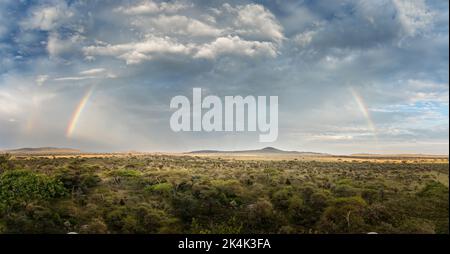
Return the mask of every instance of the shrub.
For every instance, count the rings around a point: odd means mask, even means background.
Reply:
[[[370,204],[375,203],[373,202],[381,201],[381,191],[372,189],[364,189],[361,193],[362,198],[365,200]]]
[[[334,200],[332,205],[326,209],[319,223],[319,229],[324,232],[331,233],[364,233],[365,229],[365,224],[363,216],[363,212],[367,205],[365,201],[360,197],[349,197],[347,198],[339,198]]]
[[[270,232],[270,230],[277,230],[276,226],[279,221],[274,210],[271,202],[265,199],[260,198],[253,204],[249,205],[248,210],[248,218],[245,222],[249,229],[252,233],[263,232]]]
[[[8,171],[0,175],[0,205],[2,205],[6,208],[9,208],[15,205],[23,204],[27,204],[31,202],[44,201],[65,196],[67,192],[62,183],[59,181],[42,174],[37,174],[30,171],[20,170],[16,170],[12,171]]]
[[[57,179],[61,181],[66,189],[72,191],[78,191],[82,193],[87,193],[88,189],[98,185],[101,181],[100,177],[91,172],[87,170],[77,169],[62,169],[57,175]]]
[[[142,173],[140,171],[132,169],[120,169],[111,172],[110,175],[114,176],[123,177],[138,177],[142,175]]]
[[[114,233],[128,233],[126,234],[135,233],[139,234],[150,233],[159,233],[161,228],[167,223],[173,222],[163,211],[152,208],[145,204],[141,204],[136,207],[130,208],[122,208],[116,209],[110,212],[106,216],[106,222],[110,230]]]
[[[448,194],[449,196],[448,190],[449,192],[448,187],[447,187],[439,182],[435,181],[431,181],[433,182],[428,183],[423,189],[419,191],[417,195],[420,197],[433,198],[438,198],[447,197],[447,201],[448,199]]]
[[[240,182],[236,180],[213,180],[212,179],[211,184],[213,186],[226,196],[229,197],[235,197],[239,196],[242,192],[243,190]]]
[[[239,220],[235,218],[237,217],[233,217],[224,222],[218,223],[211,223],[208,225],[203,225],[199,223],[197,219],[193,218],[191,225],[191,233],[196,234],[240,234],[243,226],[243,223],[238,221]]]
[[[398,229],[398,232],[404,233],[415,234],[436,234],[435,227],[432,222],[427,220],[421,219],[408,219],[403,221]]]
[[[13,165],[10,159],[12,157],[8,154],[0,154],[0,173],[4,171],[9,170],[13,168]]]
[[[167,196],[170,195],[173,189],[173,188],[172,184],[168,183],[160,183],[158,184],[157,184],[145,187],[145,191],[158,194]]]
[[[333,191],[337,197],[351,197],[357,195],[358,195],[358,190],[355,188],[349,185],[345,184],[340,184],[336,186]]]
[[[5,233],[27,233],[31,234],[40,233],[66,233],[63,221],[60,217],[58,213],[49,208],[37,205],[27,205],[24,209],[16,212],[11,212],[3,218],[5,222]]]
[[[283,210],[287,210],[289,206],[289,200],[292,196],[294,191],[292,187],[291,186],[287,186],[287,187],[282,188],[273,193],[272,197],[272,201],[274,205],[277,209]]]
[[[81,226],[80,231],[79,233],[86,234],[103,234],[108,233],[107,225],[105,223],[102,219],[98,218],[93,218],[88,224],[84,225]]]
[[[293,195],[288,201],[289,206],[288,207],[288,213],[290,217],[293,221],[301,221],[303,217],[307,217],[309,215],[305,214],[305,206],[304,201],[297,195]]]

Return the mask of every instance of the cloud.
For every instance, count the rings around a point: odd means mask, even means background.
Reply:
[[[115,45],[97,46],[90,46],[83,48],[84,53],[88,56],[92,55],[113,56],[126,61],[127,64],[136,64],[156,58],[161,57],[167,57],[169,54],[181,56],[187,56],[193,58],[200,58],[213,59],[222,55],[231,55],[252,57],[263,56],[275,57],[277,53],[276,48],[271,42],[247,41],[243,40],[237,36],[220,37],[211,43],[201,44],[195,44],[191,43],[185,44],[179,43],[168,37],[162,38],[152,36],[141,42],[135,42]]]
[[[243,56],[254,57],[258,56],[275,57],[277,54],[276,48],[271,42],[247,41],[243,40],[237,36],[232,37],[231,36],[227,37],[223,37],[217,38],[214,42],[201,46],[198,51],[194,56],[196,58],[203,58],[212,59],[217,57],[221,55],[230,55]]]
[[[83,38],[78,35],[73,35],[68,38],[64,39],[62,39],[58,33],[54,32],[53,32],[49,34],[49,35],[47,43],[47,50],[51,58],[52,57],[56,57],[63,56],[66,54],[72,54],[78,51],[79,45],[83,39]]]
[[[229,55],[251,57],[264,56],[275,57],[284,38],[281,26],[274,15],[267,9],[259,4],[235,5],[223,4],[214,9],[206,9],[206,14],[195,17],[184,10],[195,6],[177,2],[165,5],[151,1],[128,7],[119,7],[115,10],[122,13],[138,15],[130,18],[130,24],[139,34],[138,38],[130,38],[128,42],[113,44],[90,45],[83,47],[84,54],[90,59],[94,56],[111,56],[124,60],[128,64],[138,64],[149,61],[177,57],[187,57],[193,59],[215,59],[221,56]],[[150,16],[142,15],[150,13],[155,14]]]
[[[313,50],[315,54],[336,49],[363,49],[386,46],[390,44],[403,47],[410,43],[410,37],[429,34],[433,24],[436,23],[440,15],[436,10],[432,10],[428,4],[423,0],[414,1],[402,0],[364,1],[352,1],[350,0],[336,6],[332,4],[325,6],[321,0],[314,7],[307,11],[309,18],[304,25],[304,29],[296,33],[293,37],[294,42],[300,50],[307,51]],[[320,15],[327,15],[326,18],[320,18]],[[301,10],[305,7],[297,7]]]
[[[137,64],[145,60],[149,60],[158,55],[170,54],[187,55],[192,51],[192,45],[184,45],[173,40],[167,37],[165,38],[150,36],[150,37],[141,42],[132,42],[123,44],[100,46],[89,46],[83,48],[83,52],[88,55],[114,56],[126,61],[127,64]]]
[[[79,76],[73,76],[54,78],[53,81],[80,81],[94,79],[102,79],[106,78],[110,79],[117,78],[117,75],[113,73],[107,71],[107,69],[103,68],[92,68],[94,69],[90,69],[79,72]]]
[[[65,77],[55,78],[54,81],[79,81],[84,80],[97,78],[94,76],[75,76],[73,77]]]
[[[318,32],[316,31],[307,31],[296,35],[293,39],[294,42],[302,48],[307,46],[312,42],[314,35]]]
[[[80,72],[80,75],[92,75],[101,74],[107,71],[105,70],[107,69],[101,68],[93,68],[95,69],[91,69],[83,71]]]
[[[209,25],[195,19],[186,17],[187,16],[175,15],[169,16],[161,15],[153,19],[148,20],[144,20],[142,26],[146,26],[150,23],[161,31],[162,31],[166,34],[176,34],[192,36],[198,36],[215,37],[219,36],[222,32],[222,30]]]
[[[338,135],[326,134],[323,134],[319,135],[314,135],[309,138],[312,140],[322,140],[326,141],[347,140],[352,140],[354,137],[350,135]]]
[[[87,150],[177,150],[258,148],[257,138],[248,133],[172,133],[167,125],[171,114],[168,104],[174,95],[190,96],[194,87],[201,87],[205,95],[279,95],[280,140],[271,145],[293,150],[313,150],[335,153],[409,151],[444,153],[449,149],[442,144],[448,144],[448,1],[431,0],[415,1],[381,0],[306,1],[288,0],[279,1],[223,0],[207,1],[191,0],[169,1],[58,1],[50,0],[26,2],[6,0],[0,2],[0,146],[72,146]],[[66,139],[65,131],[73,111],[93,85],[92,95],[71,140]],[[360,95],[360,105],[349,91],[352,86]],[[368,126],[368,116],[375,129]]]
[[[1,93],[0,91],[0,111],[4,113],[12,113],[18,110],[19,108],[16,104],[15,102],[14,104],[15,98],[10,93],[2,91]]]
[[[45,31],[50,31],[60,27],[64,25],[66,21],[74,15],[71,9],[63,2],[57,2],[57,4],[39,6],[31,10],[28,18],[21,22],[22,27],[26,29],[39,29]]]
[[[9,16],[7,11],[6,10],[8,6],[10,3],[10,1],[1,1],[0,4],[0,39],[1,39],[6,35],[9,30],[9,24],[8,20]]]
[[[400,22],[404,28],[407,35],[413,36],[418,33],[426,30],[429,26],[433,22],[435,14],[428,8],[424,0],[409,1],[407,0],[392,0],[397,9],[398,17]]]
[[[151,1],[144,1],[136,5],[124,7],[122,6],[117,8],[116,11],[131,15],[153,14],[162,12],[165,13],[175,13],[181,10],[185,9],[189,7],[189,5],[177,1],[173,2],[165,2],[157,3],[153,1],[149,0]]]
[[[36,83],[38,86],[42,86],[45,82],[46,81],[48,80],[49,76],[47,75],[38,75],[36,78]]]
[[[235,13],[236,17],[234,21],[234,31],[238,34],[243,36],[247,36],[256,40],[266,40],[281,43],[284,38],[282,26],[279,23],[274,15],[263,6],[258,4],[254,4],[242,5],[235,7],[225,4],[225,8],[230,12]]]

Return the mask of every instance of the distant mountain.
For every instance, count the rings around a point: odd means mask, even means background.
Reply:
[[[67,148],[47,147],[41,147],[37,148],[23,148],[7,150],[2,151],[3,153],[18,154],[76,154],[81,153],[81,151],[77,149]]]
[[[188,152],[191,154],[233,154],[237,155],[241,154],[258,155],[300,155],[309,156],[307,155],[314,156],[324,156],[329,154],[311,152],[289,151],[282,150],[272,147],[267,147],[257,150],[240,150],[232,151],[210,150],[201,150]]]

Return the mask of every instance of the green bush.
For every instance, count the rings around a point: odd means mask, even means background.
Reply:
[[[367,206],[367,203],[360,197],[350,197],[346,198],[338,198],[334,200],[332,205],[325,210],[319,223],[319,231],[327,233],[364,233],[366,229],[365,223],[363,215],[364,210]]]
[[[106,222],[110,231],[113,233],[139,234],[152,233],[159,233],[162,229],[167,230],[167,224],[174,221],[164,212],[160,210],[152,208],[145,204],[141,204],[137,206],[130,208],[126,208],[124,207],[116,209],[107,213],[106,218]]]
[[[145,187],[145,191],[152,193],[157,193],[155,194],[163,195],[167,196],[170,195],[173,189],[173,188],[172,184],[168,183],[158,183],[160,184],[156,184],[149,186]]]
[[[206,223],[199,223],[198,219],[193,218],[191,225],[191,233],[196,234],[240,234],[243,227],[243,223],[239,221],[236,217],[232,217],[224,222],[216,223],[209,223],[209,225],[203,225]]]
[[[132,169],[118,169],[120,170],[115,170],[110,173],[111,176],[126,177],[138,177],[142,175],[142,173],[140,171]]]
[[[9,170],[13,168],[13,163],[10,161],[11,157],[9,154],[0,154],[0,173],[2,173],[4,171]]]
[[[333,193],[338,197],[350,197],[358,195],[359,193],[358,189],[355,188],[347,184],[339,184],[333,189]]]
[[[429,183],[417,194],[419,197],[432,198],[439,198],[447,196],[447,198],[449,194],[448,187],[447,187],[441,183],[436,181],[433,181]]]
[[[3,219],[5,223],[4,233],[26,233],[30,234],[41,233],[66,233],[65,227],[62,219],[58,213],[47,207],[36,205],[27,205],[24,209],[13,212],[8,213]]]
[[[398,233],[419,234],[435,234],[436,232],[435,227],[432,222],[427,220],[421,219],[416,219],[413,218],[402,221],[402,222],[398,229]]]
[[[64,169],[59,171],[56,176],[59,181],[61,181],[66,189],[71,191],[72,193],[78,191],[82,193],[86,193],[89,189],[98,185],[101,181],[100,177],[92,172],[87,170],[79,169]]]
[[[0,175],[0,204],[5,208],[10,208],[16,205],[25,205],[32,202],[45,201],[55,198],[63,197],[68,193],[61,182],[45,175],[34,173],[30,171],[20,170],[15,170],[13,171],[8,171]]]
[[[272,196],[272,201],[275,207],[280,210],[285,210],[289,208],[289,200],[293,195],[294,191],[292,187],[293,186],[287,186],[274,192]]]
[[[107,226],[103,220],[99,218],[94,218],[87,224],[81,226],[79,232],[79,233],[84,234],[103,234],[108,233],[108,230]]]

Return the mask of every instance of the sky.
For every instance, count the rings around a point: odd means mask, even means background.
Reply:
[[[77,148],[86,151],[100,152],[125,151],[146,151],[179,152],[203,149],[242,150],[271,146],[287,150],[310,151],[338,154],[365,153],[410,153],[449,154],[449,2],[445,0],[344,0],[340,1],[318,0],[225,1],[213,0],[142,1],[94,0],[40,1],[0,0],[0,149],[49,146]],[[192,96],[193,87],[201,87],[204,95],[279,96],[279,135],[275,142],[261,144],[255,132],[173,132],[168,124],[171,116],[170,99],[177,95]]]

